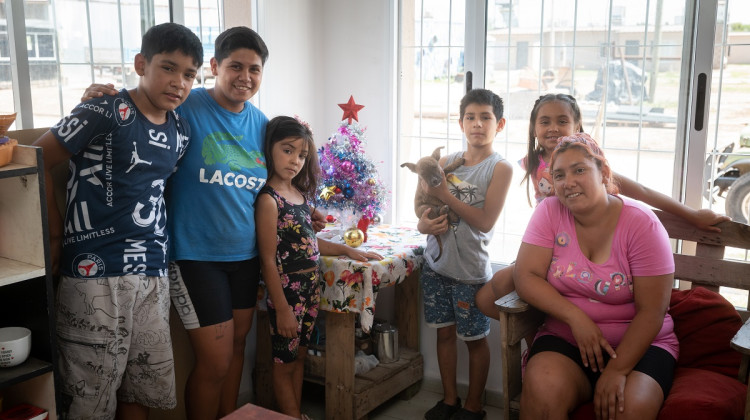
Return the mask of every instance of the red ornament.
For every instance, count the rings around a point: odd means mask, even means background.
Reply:
[[[358,111],[365,107],[362,105],[356,104],[352,96],[350,94],[350,98],[348,102],[344,104],[337,104],[344,110],[344,114],[341,120],[348,119],[348,124],[352,124],[352,118],[358,121]]]
[[[364,233],[364,237],[363,242],[367,242],[367,229],[370,223],[370,219],[369,219],[364,216],[363,215],[359,221],[358,220],[357,228],[363,232]]]
[[[336,219],[333,215],[328,214],[326,217],[326,221],[329,223],[333,223],[337,220]]]

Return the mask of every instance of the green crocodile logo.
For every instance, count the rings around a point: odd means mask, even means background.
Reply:
[[[222,163],[227,164],[232,171],[238,171],[242,169],[260,168],[265,168],[266,166],[262,151],[247,151],[240,145],[243,135],[235,136],[229,133],[221,132],[214,132],[204,138],[202,144],[202,155],[206,164],[211,165],[218,163]]]

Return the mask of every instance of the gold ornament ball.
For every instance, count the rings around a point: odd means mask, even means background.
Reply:
[[[369,178],[368,181],[367,181],[369,185],[374,185],[376,184],[376,180],[373,178]]]
[[[359,246],[363,243],[364,237],[364,233],[360,229],[356,228],[351,228],[345,232],[343,237],[346,244],[351,247],[355,248]]]

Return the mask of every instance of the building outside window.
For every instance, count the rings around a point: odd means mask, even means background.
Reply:
[[[11,56],[11,35],[7,19],[7,8],[12,7],[11,0],[0,0],[0,113],[25,112],[16,108],[19,101],[28,107],[27,112],[33,113],[32,127],[42,127],[51,125],[70,112],[80,99],[86,87],[93,83],[112,83],[118,88],[131,88],[137,85],[138,78],[133,69],[134,56],[139,52],[142,34],[152,25],[170,21],[170,0],[22,0],[22,11],[15,11],[14,16],[24,15],[24,32],[19,34],[25,39],[28,72],[19,74],[14,81],[11,63],[17,60]],[[204,47],[204,70],[195,85],[211,84],[209,60],[213,53],[213,41],[220,31],[221,3],[196,0],[187,0],[174,6],[183,8],[184,24],[193,30],[202,39]],[[14,86],[22,86],[30,92],[30,97],[14,98]],[[17,121],[11,129],[20,127]],[[16,92],[25,92],[20,87]]]
[[[747,222],[750,194],[736,199],[738,210],[727,204],[728,190],[718,193],[715,161],[726,155],[725,144],[736,143],[734,150],[750,155],[750,133],[747,100],[750,87],[750,4],[741,0],[719,0],[712,3],[701,2],[702,16],[690,0],[487,0],[401,0],[399,12],[400,37],[398,162],[414,161],[442,145],[444,154],[464,150],[464,140],[458,124],[459,102],[466,90],[467,71],[472,73],[473,87],[486,87],[504,98],[506,126],[494,143],[494,149],[514,164],[514,177],[490,247],[491,259],[499,264],[513,262],[531,213],[526,186],[520,184],[524,172],[516,162],[526,155],[530,113],[535,99],[546,93],[564,93],[574,95],[583,113],[583,128],[601,143],[616,172],[698,208],[709,208]],[[690,81],[705,73],[711,78],[707,127],[696,131],[693,118],[696,100]],[[393,190],[401,197],[412,197],[417,184],[415,176],[407,171],[399,171]],[[411,200],[403,198],[395,210],[397,221],[416,222]],[[727,258],[747,259],[747,254],[728,249]],[[741,133],[747,137],[747,146],[739,147]],[[746,307],[747,296],[734,301]],[[698,46],[708,39],[708,48]],[[692,39],[694,27],[699,35]]]

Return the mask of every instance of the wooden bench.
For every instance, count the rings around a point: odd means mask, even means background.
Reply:
[[[681,280],[681,286],[694,288],[700,286],[717,292],[720,286],[750,290],[750,262],[725,260],[724,255],[726,246],[746,251],[739,258],[747,258],[747,251],[750,247],[750,226],[734,222],[723,222],[718,225],[722,233],[710,232],[698,229],[684,219],[665,212],[655,211],[671,238],[684,248],[695,247],[695,255],[674,254],[675,264],[675,279]],[[521,356],[523,338],[534,333],[543,320],[544,314],[529,305],[513,292],[496,300],[496,306],[500,312],[500,331],[503,384],[504,419],[518,418],[521,387]],[[745,323],[731,341],[731,348],[742,354],[742,360],[737,379],[747,385],[750,362],[750,323]],[[744,419],[750,420],[750,392],[746,397]],[[747,321],[749,312],[745,309],[737,310],[743,321]]]

